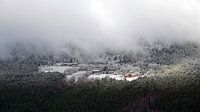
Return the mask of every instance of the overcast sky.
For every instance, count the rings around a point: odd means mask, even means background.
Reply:
[[[63,46],[68,45],[74,45],[89,50],[97,48],[133,49],[137,49],[137,41],[141,38],[150,41],[157,39],[168,40],[181,40],[200,41],[200,4],[199,0],[0,0],[0,53],[2,54],[6,52],[6,46],[16,41],[24,43],[34,43],[42,48],[47,47],[54,50],[63,49]]]

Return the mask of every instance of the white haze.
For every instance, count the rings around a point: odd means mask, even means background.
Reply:
[[[50,50],[56,53],[59,51],[68,51],[64,48],[68,45],[72,45],[91,52],[104,49],[125,50],[135,50],[139,48],[138,42],[142,37],[142,39],[150,42],[158,39],[170,41],[191,41],[200,42],[200,0],[0,0],[0,52],[1,56],[9,53],[7,49],[11,45],[16,42],[36,45],[41,51]]]

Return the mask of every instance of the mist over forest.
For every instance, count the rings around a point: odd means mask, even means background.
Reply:
[[[151,43],[158,40],[162,40],[165,43],[190,41],[195,42],[199,42],[200,16],[200,4],[198,0],[157,0],[153,1],[145,0],[127,0],[123,1],[119,0],[84,0],[86,1],[78,0],[71,1],[69,0],[60,0],[56,1],[52,0],[35,0],[37,1],[29,0],[1,0],[0,3],[0,46],[1,57],[6,57],[10,54],[10,50],[16,44],[21,44],[28,49],[34,46],[35,50],[40,53],[51,52],[54,54],[64,53],[68,53],[68,47],[74,47],[90,53],[94,51],[99,52],[106,50],[110,50],[125,51],[123,50],[132,51],[141,50],[141,42],[146,41]]]
[[[200,112],[200,24],[200,0],[0,0],[0,112]]]

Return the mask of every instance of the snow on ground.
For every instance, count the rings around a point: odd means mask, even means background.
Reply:
[[[105,78],[113,79],[115,80],[130,81],[136,80],[141,77],[144,77],[144,75],[137,75],[129,77],[128,77],[124,75],[105,74],[89,74],[89,72],[85,71],[78,71],[70,75],[66,75],[66,81],[73,80],[77,82],[79,80],[84,78],[90,80],[101,80]],[[78,70],[78,67],[69,66],[65,66],[56,65],[52,66],[43,66],[39,67],[39,70],[42,72],[48,73],[49,72],[54,72],[65,73],[65,71],[70,69],[77,68]]]
[[[87,78],[90,80],[95,80],[93,79],[97,80],[95,79],[100,80],[101,80],[105,78],[108,78],[118,80],[124,80],[124,76],[123,75],[119,75],[107,74],[102,74],[98,75],[91,75]]]
[[[70,69],[75,67],[69,66],[42,66],[38,68],[40,69],[39,70],[46,73],[51,72],[55,72],[64,73],[65,70]]]
[[[83,78],[87,75],[87,71],[79,71],[75,73],[74,73],[71,75],[66,75],[66,81],[73,80],[74,79],[77,83],[78,80]]]
[[[128,81],[132,81],[136,80],[141,77],[144,77],[144,75],[132,77],[124,77],[124,75],[120,75],[108,74],[101,74],[99,75],[91,75],[87,78],[90,80],[101,80],[105,78],[113,79],[117,80]]]
[[[138,77],[128,77],[124,78],[127,80],[125,81],[131,81],[136,80],[140,77],[136,76]]]

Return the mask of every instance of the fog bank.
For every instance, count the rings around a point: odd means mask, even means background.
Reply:
[[[191,41],[200,42],[200,0],[122,0],[49,0],[0,0],[0,55],[5,57],[9,52],[9,47],[14,43],[18,42],[30,45],[35,45],[38,52],[53,51],[54,53],[63,52],[67,52],[67,46],[77,47],[86,51],[87,52],[101,51],[105,49],[118,50],[135,50],[139,49],[139,41],[144,40],[148,42],[152,42],[156,40],[171,41]]]

